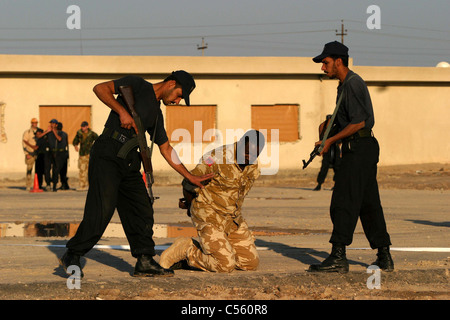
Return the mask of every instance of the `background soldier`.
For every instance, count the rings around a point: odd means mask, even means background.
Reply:
[[[68,184],[68,179],[67,174],[69,157],[68,140],[68,136],[66,132],[62,131],[63,125],[61,122],[58,122],[57,128],[58,132],[62,139],[57,144],[57,159],[56,161],[58,166],[60,165],[61,167],[59,171],[59,175],[61,183],[60,190],[69,190],[70,188]]]
[[[48,137],[46,133],[39,127],[36,134],[38,150],[37,151],[37,157],[35,165],[35,171],[38,176],[39,187],[45,191],[49,190],[51,183],[51,156],[48,141]],[[43,187],[43,181],[45,178],[46,185],[47,186]]]
[[[50,124],[49,128],[46,132],[48,139],[51,157],[52,177],[52,189],[55,193],[57,190],[57,184],[59,176],[59,173],[62,167],[60,152],[58,152],[58,142],[62,140],[62,138],[59,134],[58,129],[57,131],[58,122],[55,118],[49,121]]]
[[[83,121],[81,124],[81,129],[78,130],[73,140],[73,144],[76,151],[79,152],[78,169],[79,167],[79,188],[76,190],[82,191],[87,190],[88,186],[88,176],[89,156],[91,148],[94,142],[98,137],[97,133],[91,130],[87,121]]]
[[[25,156],[25,163],[27,167],[26,170],[26,189],[31,189],[33,185],[33,179],[32,172],[35,162],[37,155],[36,151],[38,148],[36,145],[36,133],[38,129],[38,120],[34,117],[31,121],[31,127],[23,133],[23,139],[22,143],[23,149]]]
[[[220,147],[204,155],[201,161],[191,173],[198,175],[216,173],[213,179],[202,189],[194,187],[184,179],[183,184],[184,189],[194,191],[197,195],[189,206],[192,221],[197,230],[199,238],[198,242],[190,238],[178,238],[173,245],[162,253],[160,263],[164,268],[176,269],[186,261],[188,266],[207,271],[220,272],[230,272],[236,269],[245,270],[255,270],[259,263],[259,257],[254,242],[254,238],[248,226],[241,213],[243,202],[254,182],[261,175],[256,160],[263,148],[265,143],[264,136],[256,130],[250,130],[236,143]]]

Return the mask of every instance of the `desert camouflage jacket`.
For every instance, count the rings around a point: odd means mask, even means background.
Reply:
[[[201,175],[213,172],[217,174],[203,189],[196,188],[198,195],[193,202],[192,213],[197,216],[201,213],[196,209],[207,206],[219,215],[231,217],[234,221],[240,215],[244,199],[253,185],[255,180],[260,176],[260,171],[257,163],[246,166],[242,171],[236,160],[236,143],[228,145],[222,146],[207,153],[203,156],[200,163],[192,170],[192,174],[197,175]],[[205,220],[209,217],[203,217]],[[208,218],[214,219],[212,216]]]

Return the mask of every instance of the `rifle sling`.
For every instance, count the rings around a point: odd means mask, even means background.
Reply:
[[[158,113],[156,118],[155,125],[151,141],[150,152],[149,150],[150,154],[150,160],[152,156],[152,154],[154,143],[156,131],[158,121],[159,113]]]
[[[342,85],[343,86],[341,94],[340,94],[334,111],[328,126],[325,132],[323,137],[322,142],[318,150],[319,153],[323,150],[325,142],[327,139],[330,131],[333,124],[342,100],[343,98],[344,93],[345,89],[344,85],[351,79],[357,75],[352,75],[347,79],[346,79]]]

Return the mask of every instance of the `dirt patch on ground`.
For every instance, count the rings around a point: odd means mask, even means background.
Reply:
[[[377,178],[379,187],[385,189],[404,189],[427,190],[450,190],[450,164],[431,163],[431,164],[398,165],[396,166],[379,166]],[[282,171],[278,174],[274,176],[263,176],[255,183],[263,185],[273,185],[300,186],[313,188],[317,185],[316,181],[318,170],[308,168],[304,170],[292,171]],[[330,169],[326,180],[322,187],[326,188],[330,188],[334,185],[332,179],[334,170]]]
[[[367,289],[368,276],[361,273],[350,272],[346,274],[316,274],[312,273],[280,274],[259,274],[238,272],[232,275],[217,274],[213,276],[206,276],[197,272],[186,274],[193,271],[178,271],[185,274],[176,278],[139,278],[125,277],[115,282],[103,282],[99,281],[89,282],[84,282],[80,290],[68,290],[64,284],[58,283],[39,283],[23,285],[17,284],[1,285],[0,299],[57,299],[122,300],[324,300],[354,300],[393,299],[424,300],[449,299],[449,269],[436,269],[431,272],[425,270],[401,271],[381,274],[381,289]]]
[[[450,164],[431,163],[429,164],[397,165],[398,166],[379,166],[377,176],[379,187],[386,189],[405,189],[428,190],[450,190]],[[261,176],[255,183],[255,185],[272,186],[293,186],[309,188],[315,188],[318,169],[309,168],[302,170],[299,166],[299,170],[281,170],[275,175]],[[165,173],[155,172],[155,186],[162,185],[175,185],[179,186],[181,182],[179,175],[173,172]],[[0,188],[24,188],[25,184],[25,178],[18,178],[4,177],[0,179]],[[322,187],[330,189],[333,185],[333,170],[329,169],[327,177]],[[78,187],[78,180],[77,176],[71,176],[69,183],[72,189]]]

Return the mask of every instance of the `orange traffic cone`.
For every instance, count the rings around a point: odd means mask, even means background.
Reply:
[[[42,191],[44,190],[39,188],[38,178],[37,174],[35,174],[34,185],[33,189],[32,189],[29,191],[34,193],[37,192],[44,192]]]

